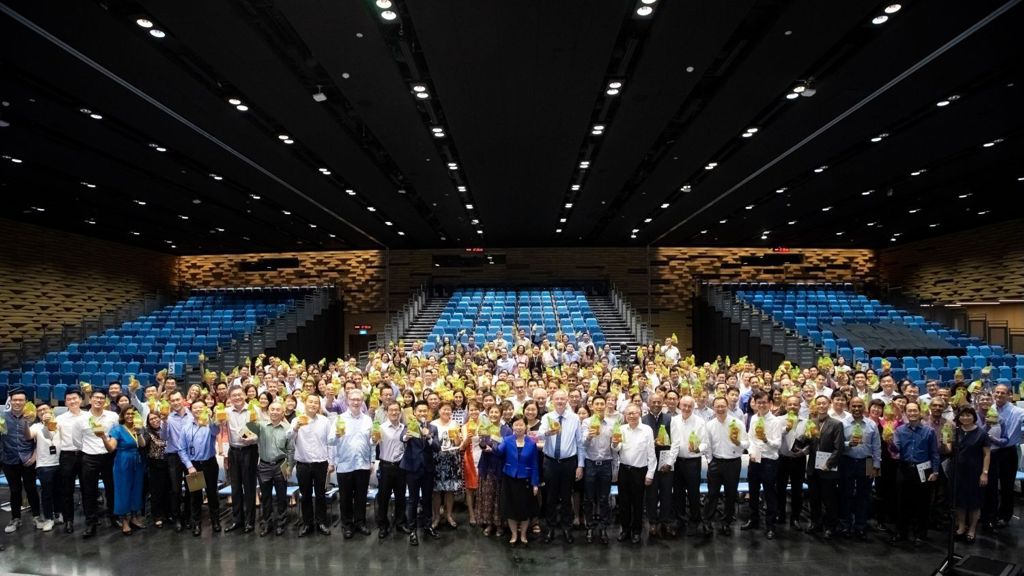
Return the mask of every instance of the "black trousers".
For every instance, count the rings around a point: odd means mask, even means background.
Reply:
[[[815,525],[823,525],[826,529],[833,530],[837,527],[839,516],[839,477],[822,477],[816,472],[809,475],[807,479],[809,488],[811,523]]]
[[[409,493],[406,516],[411,530],[430,528],[432,520],[432,498],[434,482],[433,474],[428,474],[422,471],[406,471],[406,481]]]
[[[588,520],[588,527],[599,530],[603,530],[607,528],[610,517],[610,505],[609,501],[612,472],[612,460],[603,460],[597,461],[588,459],[585,463],[584,476],[583,517]]]
[[[98,523],[98,510],[99,480],[103,481],[107,509],[109,513],[113,514],[114,494],[114,486],[112,470],[112,454],[104,454],[98,455],[82,454],[81,488],[83,504],[87,525],[94,525]]]
[[[186,471],[178,453],[165,455],[168,473],[170,497],[170,507],[168,519],[173,520],[181,520],[188,521],[191,517],[191,498],[187,497],[183,498],[183,490]]]
[[[219,524],[219,504],[218,485],[219,467],[215,457],[205,460],[192,462],[194,468],[203,474],[206,484],[205,493],[208,504],[211,522]],[[201,513],[203,501],[203,490],[190,492],[192,519],[197,527],[201,521]]]
[[[36,483],[36,469],[34,464],[28,466],[20,464],[3,464],[2,468],[9,484],[11,503],[11,519],[20,519],[23,501],[22,492],[26,495],[34,518],[40,515],[40,501]]]
[[[573,518],[571,496],[578,459],[574,456],[558,460],[545,456],[543,460],[543,476],[546,487],[544,496],[545,514],[548,530],[554,530],[560,527],[565,530],[570,530]]]
[[[301,510],[303,523],[307,526],[327,524],[326,503],[326,495],[325,497],[328,465],[327,461],[309,463],[301,462],[296,463],[296,472],[301,498]]]
[[[170,508],[170,479],[167,460],[158,458],[148,458],[147,463],[148,489],[152,516],[156,519],[167,520]]]
[[[1014,487],[1016,474],[1018,466],[1017,446],[1008,446],[991,452],[991,459],[995,465],[998,482],[998,507],[996,515],[996,519],[1008,522],[1012,519],[1014,506]],[[989,485],[994,486],[993,479],[990,475]]]
[[[896,512],[898,505],[898,495],[899,485],[898,481],[899,471],[899,461],[886,456],[887,451],[883,446],[881,474],[876,485],[881,504],[873,509],[877,512],[873,516],[880,522],[889,524],[897,522]]]
[[[805,476],[806,472],[806,456],[790,457],[780,455],[778,463],[778,470],[776,480],[776,486],[779,520],[784,523],[786,515],[787,487],[791,489],[790,512],[791,520],[798,521],[802,513]]]
[[[748,467],[749,502],[750,520],[756,524],[759,522],[760,512],[760,504],[762,489],[766,502],[766,511],[765,524],[767,529],[773,529],[778,512],[778,496],[776,487],[778,464],[777,460],[764,458],[759,462],[751,462]]]
[[[75,510],[74,500],[75,492],[75,479],[82,480],[82,455],[80,451],[69,451],[59,453],[59,481],[61,485],[61,499],[60,509],[64,522],[73,522]]]
[[[669,525],[673,520],[672,491],[674,475],[673,471],[656,471],[654,477],[652,485],[648,487],[645,492],[646,507],[648,522],[653,526],[658,523]]]
[[[867,475],[866,468],[867,458],[856,459],[844,456],[840,460],[839,468],[842,480],[841,486],[840,523],[843,528],[864,531],[866,527],[867,517],[870,503],[872,478]]]
[[[366,526],[366,507],[369,482],[370,470],[355,470],[351,472],[337,474],[340,504],[340,520],[343,528],[350,529]]]
[[[257,465],[257,473],[259,480],[261,499],[261,518],[264,523],[270,522],[274,526],[281,526],[286,514],[288,502],[287,489],[287,481],[281,469],[281,461],[274,463],[267,462],[260,460]]]
[[[905,463],[901,463],[899,468],[900,472],[899,481],[899,506],[898,529],[900,535],[906,537],[913,528],[916,537],[925,538],[927,534],[929,511],[930,489],[926,482],[921,481],[916,465]]]
[[[700,486],[701,458],[696,456],[691,458],[676,458],[673,474],[673,508],[677,523],[681,529],[688,522],[693,529],[701,523],[700,494]]]
[[[376,521],[379,529],[387,529],[391,526],[406,526],[406,473],[395,463],[380,461],[379,466],[379,472],[378,491],[376,501]],[[391,496],[394,496],[395,501],[393,525],[388,519]]]
[[[642,530],[645,481],[647,470],[646,466],[641,468],[620,464],[618,479],[619,493],[617,503],[620,511],[619,516],[622,530],[638,536]]]
[[[254,445],[242,447],[230,447],[228,453],[228,469],[231,486],[233,523],[241,525],[251,525],[255,524],[257,477],[258,447]]]
[[[708,495],[704,511],[704,521],[709,527],[712,523],[713,517],[716,510],[720,490],[724,487],[725,495],[722,526],[728,528],[734,521],[739,479],[741,468],[740,458],[726,459],[719,459],[715,458],[709,463],[708,478]]]

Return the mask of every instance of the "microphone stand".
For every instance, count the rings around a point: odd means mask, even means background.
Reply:
[[[955,553],[956,511],[956,496],[957,476],[956,469],[958,457],[958,448],[962,440],[963,430],[954,423],[954,432],[952,438],[952,447],[949,460],[950,464],[948,478],[950,490],[950,510],[951,514],[948,532],[948,538],[946,556],[942,563],[935,573],[941,575],[957,575],[956,565],[963,557]]]

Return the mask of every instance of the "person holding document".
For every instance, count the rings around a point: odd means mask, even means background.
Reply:
[[[840,476],[838,466],[844,451],[844,434],[842,422],[829,416],[830,398],[821,394],[814,401],[815,411],[805,424],[804,435],[794,443],[808,450],[807,477],[809,488],[811,523],[807,530],[808,535],[824,530],[824,539],[831,540],[838,525],[839,485]]]
[[[894,442],[900,458],[900,478],[898,532],[891,539],[892,544],[907,540],[912,526],[915,533],[914,546],[922,544],[927,538],[930,490],[927,489],[926,482],[934,482],[938,479],[939,461],[938,441],[934,428],[923,425],[920,407],[916,402],[908,402],[905,409],[908,424],[897,429]]]

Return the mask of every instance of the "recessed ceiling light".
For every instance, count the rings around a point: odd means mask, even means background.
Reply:
[[[383,10],[389,9],[393,6],[391,0],[376,0],[375,5],[376,3],[377,7]]]
[[[828,165],[823,165],[813,170],[816,173],[821,173],[828,169]]]
[[[467,203],[465,206],[467,210],[473,210],[474,208],[473,204]]]
[[[185,215],[179,215],[179,218],[183,220],[188,220],[189,218],[189,216]]]
[[[688,184],[681,186],[680,191],[687,193],[691,192],[692,188],[692,186]]]
[[[471,222],[472,225],[477,225],[479,224],[479,220],[477,219],[472,219]]]
[[[832,206],[825,206],[827,207],[823,207],[822,210],[823,212],[827,212],[831,210],[832,208]]]
[[[96,225],[96,221],[92,219],[88,219],[84,221],[86,222],[85,223],[92,225]]]
[[[38,212],[45,212],[45,208],[39,207],[32,207],[32,209]]]
[[[714,163],[710,163],[705,166],[705,170],[713,170],[716,166],[716,164]]]
[[[288,144],[289,145],[294,143],[294,140],[292,139],[287,139],[283,141],[284,144]]]
[[[983,144],[983,147],[989,148],[994,146],[1004,141],[1003,140],[1002,138],[998,138],[994,140]]]
[[[140,232],[136,231],[130,231],[130,234],[134,236],[140,236]]]
[[[589,168],[590,162],[588,161],[581,161],[579,165],[579,166],[581,169],[585,169]]]
[[[797,220],[793,220],[788,222],[788,225],[793,225],[797,224],[798,221]]]
[[[872,20],[872,24],[879,25],[883,24],[889,20],[889,16],[884,14],[876,16]]]
[[[237,106],[242,104],[241,100],[237,98],[229,98],[228,100],[229,104],[234,105],[232,106]]]
[[[662,204],[659,206],[663,209],[666,209],[670,207],[670,203],[667,202]]]
[[[606,126],[602,124],[597,124],[593,126],[593,130],[598,131],[604,131]]]
[[[609,88],[606,90],[606,94],[612,96],[618,95],[620,91],[618,88]]]
[[[376,208],[372,206],[367,206],[367,210],[371,212],[375,212],[376,210]]]
[[[291,215],[291,212],[288,210],[284,210],[283,208],[282,212],[283,214],[287,216],[287,215]]]
[[[608,88],[614,89],[618,89],[622,88],[623,83],[620,81],[612,81],[608,83]]]
[[[775,190],[776,194],[781,194],[785,192],[786,192],[787,188],[785,187],[781,187]]]
[[[876,225],[876,222],[870,222],[865,225],[868,227],[872,227]]]
[[[976,214],[981,215],[985,215],[989,213],[989,210],[982,210],[984,211],[980,211]]]
[[[893,14],[897,12],[902,8],[901,4],[895,3],[887,6],[884,10],[885,14]]]
[[[384,20],[389,21],[394,21],[397,17],[397,13],[391,10],[386,10],[381,12],[381,16]]]
[[[336,236],[334,233],[328,233],[329,237],[333,239],[337,237]]]
[[[746,132],[741,135],[741,136],[745,138],[749,138],[753,136],[755,134],[748,132]]]
[[[564,223],[568,220],[565,218],[560,218],[559,221],[560,223]]]
[[[237,105],[236,108],[239,111],[245,112],[246,111],[249,109],[248,106],[244,105]]]
[[[96,185],[88,182],[82,181],[81,184],[82,185],[86,187],[91,189],[95,189],[96,187]]]
[[[166,33],[163,31],[159,29],[153,29],[149,30],[150,35],[156,38],[161,39],[165,37]]]
[[[902,235],[903,234],[898,232],[891,235],[894,237],[898,237]]]
[[[752,133],[750,134],[757,133],[759,130],[759,128],[755,127],[751,127],[746,130],[747,133]]]
[[[573,207],[573,203],[567,203],[564,205],[566,209],[570,209]]]
[[[965,193],[958,196],[959,199],[965,199],[971,196],[973,194],[971,193]]]
[[[202,202],[202,200],[197,198],[196,198],[192,200],[192,204],[196,205],[200,205]]]
[[[391,226],[394,224],[390,221],[386,221],[384,222],[386,226]]]
[[[139,200],[137,199],[133,202],[140,206],[144,206],[147,205],[147,202],[143,200]]]
[[[561,233],[563,229],[559,228],[554,231],[557,233]]]
[[[924,169],[920,169],[920,170],[915,171],[910,174],[912,176],[918,176],[926,172],[928,170]]]
[[[210,173],[209,176],[216,181],[219,181],[223,180],[223,177],[213,173]]]
[[[649,217],[644,219],[644,223],[651,223],[653,219]]]
[[[345,192],[350,196],[355,196],[356,194],[356,192],[352,189],[346,189]]]
[[[221,232],[225,232],[225,229],[217,226],[216,231]]]
[[[755,206],[756,205],[750,204],[752,205],[748,205],[744,208],[747,210],[753,210]]]
[[[915,209],[911,209],[908,211],[910,214],[914,214],[920,211],[920,209],[918,208],[913,208]]]
[[[872,190],[868,190],[861,192],[862,196],[869,196],[874,192],[873,188]]]
[[[846,232],[840,231],[839,231],[835,233],[837,237],[838,236],[841,236]]]
[[[795,92],[791,92],[786,94],[786,99],[794,100],[795,99],[799,97],[799,93]]]
[[[261,198],[261,196],[256,194],[250,194],[250,197],[254,200],[260,200]]]
[[[719,224],[723,224],[727,223],[727,219],[723,219],[719,221],[721,223]]]
[[[637,15],[644,17],[651,15],[653,12],[653,8],[647,5],[639,7],[636,11]]]
[[[23,162],[21,159],[8,156],[4,156],[5,159],[9,159],[12,163],[19,164]]]
[[[891,238],[890,239],[891,242],[896,242],[897,240],[897,238],[893,237]]]
[[[435,133],[439,133],[444,132],[443,128],[439,127],[433,127],[432,126],[431,131]]]
[[[939,107],[943,107],[947,106],[951,103],[959,99],[961,97],[955,94],[937,102],[936,105]]]
[[[152,21],[148,19],[144,18],[137,18],[136,22],[138,26],[148,29],[153,27],[154,25]]]
[[[481,235],[485,233],[484,232],[482,229],[478,229],[477,231],[476,229],[477,234]]]
[[[282,141],[290,139],[290,136],[286,134],[281,134],[277,136]]]
[[[457,170],[458,168],[458,164],[454,162],[448,162],[447,166],[449,170]]]
[[[1024,181],[1024,176],[1022,176],[1017,178],[1017,181]]]
[[[888,136],[888,133],[881,133],[876,136],[872,138],[871,137],[871,142],[875,143],[879,142]]]
[[[402,236],[403,236],[406,234],[402,231],[397,231],[397,235]]]
[[[639,228],[635,228],[631,230],[632,235],[633,234],[635,234],[639,232]]]
[[[933,223],[929,225],[930,228],[934,228],[939,226],[939,224],[937,223]]]

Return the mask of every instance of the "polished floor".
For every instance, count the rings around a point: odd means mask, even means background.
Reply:
[[[367,576],[379,574],[456,575],[466,574],[494,576],[509,574],[587,575],[667,574],[696,569],[702,575],[731,574],[769,574],[777,569],[794,576],[864,574],[907,576],[932,573],[945,556],[945,543],[938,532],[932,532],[932,541],[917,549],[910,546],[895,548],[887,544],[882,535],[872,535],[870,542],[826,541],[783,529],[776,541],[766,541],[761,534],[741,533],[737,528],[733,537],[691,538],[648,542],[636,547],[613,542],[607,547],[583,544],[583,532],[577,532],[574,545],[531,543],[528,549],[510,549],[507,544],[466,525],[441,531],[439,540],[424,539],[419,547],[410,547],[400,534],[380,542],[376,535],[345,540],[338,530],[330,536],[297,538],[294,530],[279,538],[237,533],[214,535],[207,528],[201,537],[150,528],[126,537],[111,527],[102,528],[96,539],[82,540],[80,528],[73,537],[57,531],[45,534],[24,526],[13,534],[0,536],[7,549],[0,553],[0,574],[166,576],[217,574],[224,576],[272,574],[285,575],[344,573]],[[958,543],[958,551],[1007,560],[1024,559],[1024,522],[1016,517],[1009,527],[994,535],[981,535],[971,547]],[[0,514],[0,519],[6,526],[7,514]]]

